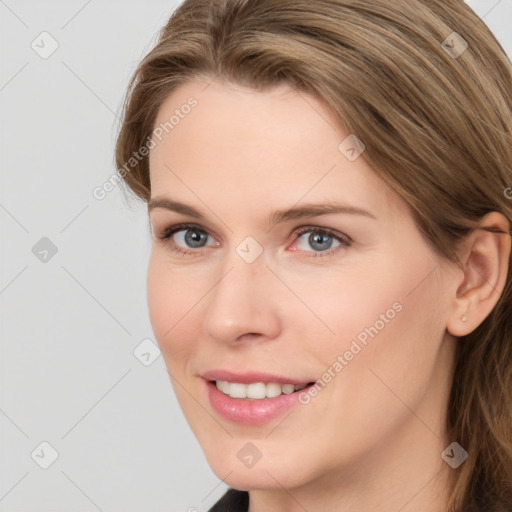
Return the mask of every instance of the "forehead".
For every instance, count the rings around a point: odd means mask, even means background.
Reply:
[[[284,85],[262,91],[214,81],[212,82],[189,82],[179,87],[168,97],[159,110],[154,129],[160,128],[159,137],[153,137],[156,144],[150,153],[150,168],[152,196],[178,193],[187,196],[211,197],[220,192],[233,200],[233,206],[247,207],[245,195],[262,206],[282,202],[342,200],[373,205],[377,210],[398,207],[401,200],[377,175],[364,159],[364,153],[354,161],[349,160],[345,151],[346,141],[354,136],[347,132],[342,123],[323,101]]]

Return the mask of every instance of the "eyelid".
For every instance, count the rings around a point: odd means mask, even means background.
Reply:
[[[216,234],[198,224],[194,223],[186,222],[169,225],[166,225],[163,230],[161,230],[159,235],[154,235],[159,239],[164,241],[170,238],[174,234],[180,231],[185,230],[193,230],[201,232],[206,234],[214,238],[218,238]]]
[[[298,237],[302,236],[305,233],[312,231],[322,232],[334,237],[345,243],[352,243],[352,239],[347,235],[331,228],[328,228],[316,225],[310,225],[308,226],[302,226],[298,227],[293,230],[294,234],[296,232]]]

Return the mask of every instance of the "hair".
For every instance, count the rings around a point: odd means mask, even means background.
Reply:
[[[118,171],[150,139],[160,105],[178,86],[196,79],[219,80],[259,90],[285,84],[326,101],[350,133],[355,134],[365,145],[364,157],[380,177],[408,203],[420,232],[439,255],[458,263],[458,248],[487,212],[497,211],[512,220],[512,201],[506,192],[512,184],[512,80],[511,61],[486,25],[462,0],[193,0],[185,0],[162,28],[156,45],[140,63],[129,83],[115,155]],[[496,305],[484,321],[472,333],[459,338],[446,423],[448,438],[459,443],[470,455],[459,468],[451,471],[449,511],[512,511],[512,272],[508,272],[506,284]],[[148,155],[139,159],[121,177],[132,192],[145,202],[151,197]]]

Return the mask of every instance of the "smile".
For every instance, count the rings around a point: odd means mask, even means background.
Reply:
[[[267,423],[281,416],[299,403],[299,394],[307,391],[310,386],[314,385],[315,381],[274,374],[257,372],[235,373],[225,370],[213,370],[201,374],[205,387],[204,392],[214,412],[224,419],[238,424],[259,425]]]
[[[259,400],[267,398],[274,398],[279,396],[282,394],[290,394],[305,388],[308,384],[296,385],[289,383],[283,384],[271,382],[271,383],[258,382],[246,384],[243,383],[231,382],[221,380],[217,380],[215,383],[218,390],[232,398]]]

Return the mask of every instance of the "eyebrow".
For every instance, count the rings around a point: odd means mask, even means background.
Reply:
[[[319,204],[306,204],[302,206],[295,206],[290,208],[272,211],[267,219],[267,223],[271,226],[287,221],[313,217],[322,215],[342,213],[345,214],[358,215],[370,218],[377,219],[375,215],[364,209],[355,206],[330,202]],[[202,213],[193,207],[166,197],[154,197],[148,203],[148,213],[155,209],[159,208],[190,216],[200,220],[206,220]]]

